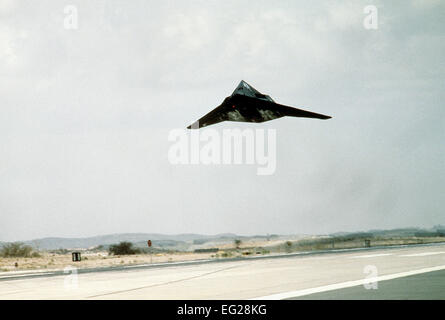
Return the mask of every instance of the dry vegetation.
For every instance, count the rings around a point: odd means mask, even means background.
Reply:
[[[82,261],[78,262],[72,262],[71,253],[61,254],[41,252],[40,257],[32,258],[0,258],[0,271],[27,270],[44,269],[51,270],[62,269],[69,265],[81,268],[88,268],[112,266],[150,263],[152,258],[152,263],[172,262],[189,260],[206,259],[210,258],[210,254],[206,253],[175,253],[169,254],[165,253],[155,254],[151,258],[149,254],[122,255],[109,255],[107,251],[92,253],[82,251]],[[18,264],[17,268],[14,263]]]
[[[214,259],[272,254],[277,253],[287,253],[309,251],[364,247],[366,237],[314,237],[302,238],[291,237],[270,240],[260,239],[253,240],[245,239],[240,242],[232,240],[217,245],[219,252],[176,252],[172,251],[163,253],[137,253],[129,255],[113,255],[106,251],[92,251],[82,250],[82,262],[72,262],[71,252],[67,250],[61,250],[57,252],[51,252],[41,251],[37,254],[28,247],[24,248],[24,256],[10,254],[16,252],[17,247],[0,250],[0,271],[27,270],[60,270],[70,265],[82,268],[89,268],[140,264],[173,262],[203,259]],[[375,237],[371,239],[371,247],[377,246],[445,242],[445,237],[407,237],[381,238]]]

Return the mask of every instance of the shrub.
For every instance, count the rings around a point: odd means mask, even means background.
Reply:
[[[286,241],[285,244],[287,252],[291,252],[292,244],[292,242],[290,241]]]
[[[227,258],[232,256],[232,253],[230,252],[222,252],[221,255],[222,256],[220,257]]]
[[[141,250],[137,248],[134,248],[132,243],[131,242],[127,242],[123,241],[125,242],[121,242],[118,244],[111,245],[109,248],[109,254],[118,255],[130,255],[137,254],[141,252]]]
[[[34,251],[32,247],[19,242],[15,242],[13,243],[4,244],[0,251],[0,256],[5,257],[37,257],[41,256],[38,252]]]

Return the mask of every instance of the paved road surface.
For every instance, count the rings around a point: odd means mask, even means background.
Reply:
[[[366,289],[363,285],[337,290],[322,292],[289,299],[293,300],[330,300],[334,299],[341,300],[385,300],[410,299],[421,300],[425,299],[432,300],[445,300],[445,270],[431,272],[379,282],[375,289]]]
[[[101,269],[84,272],[63,274],[50,272],[46,274],[12,274],[6,273],[0,275],[0,299],[256,299],[286,299],[299,298],[322,299],[405,299],[413,298],[444,299],[445,283],[445,244],[441,245],[347,251],[319,254],[283,256],[276,258],[248,259],[219,262],[203,261],[199,263],[170,265],[121,267],[117,270]],[[377,282],[378,289],[365,290],[363,285],[372,286]]]

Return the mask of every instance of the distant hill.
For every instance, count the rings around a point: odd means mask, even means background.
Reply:
[[[83,248],[90,248],[101,245],[106,246],[124,241],[128,241],[133,243],[137,246],[144,246],[148,239],[154,241],[155,246],[166,247],[172,246],[177,247],[182,247],[188,242],[192,242],[197,240],[204,242],[213,240],[237,238],[238,236],[230,233],[214,235],[188,234],[171,235],[151,233],[125,233],[123,234],[114,234],[82,238],[63,238],[53,237],[37,239],[27,241],[23,241],[25,244],[30,245],[36,248],[46,250],[64,249]]]
[[[172,235],[153,233],[124,233],[120,234],[113,234],[82,238],[69,238],[53,237],[37,239],[22,242],[37,249],[45,250],[68,249],[86,249],[96,247],[101,245],[106,248],[110,245],[125,241],[131,242],[137,247],[146,247],[147,240],[152,240],[155,248],[182,250],[187,250],[216,245],[218,243],[226,243],[238,239],[246,240],[254,238],[261,239],[278,239],[285,236],[275,235],[268,235],[242,236],[230,233],[212,235],[192,234],[182,234]],[[375,230],[352,232],[339,232],[326,235],[331,237],[352,238],[366,238],[381,237],[385,238],[416,237],[423,237],[436,236],[445,237],[445,226],[437,225],[430,229],[422,228],[402,228],[387,230]],[[0,242],[0,246],[5,243],[7,242]]]
[[[413,228],[401,228],[386,230],[371,230],[364,232],[339,232],[331,234],[329,236],[338,237],[361,238],[378,237],[390,238],[411,237],[424,237],[445,236],[445,228],[439,225],[429,229],[412,227]]]

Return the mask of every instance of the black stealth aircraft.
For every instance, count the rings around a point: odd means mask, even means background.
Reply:
[[[312,118],[323,119],[330,119],[331,117],[325,115],[307,111],[288,106],[282,105],[275,102],[270,96],[262,94],[244,81],[242,80],[231,96],[225,98],[222,104],[188,127],[188,129],[197,129],[221,122],[226,121],[249,122],[259,123],[287,116]]]

